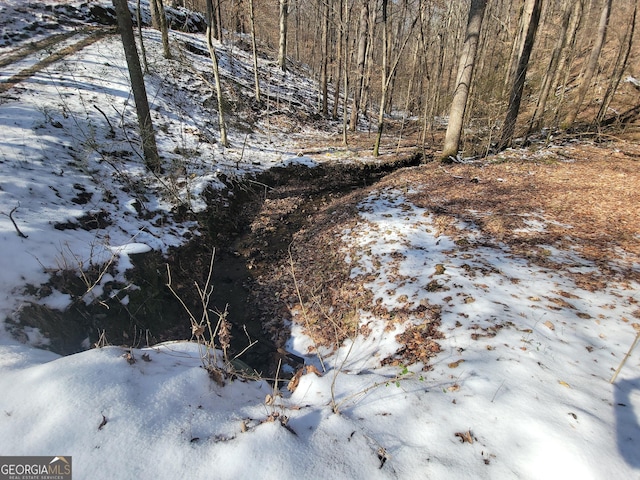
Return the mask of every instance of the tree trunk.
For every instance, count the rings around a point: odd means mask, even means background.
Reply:
[[[136,18],[138,29],[138,33],[140,42],[140,46],[142,57],[142,63],[143,69],[145,74],[149,73],[145,46],[143,38],[142,24],[141,15],[141,1],[137,0],[136,11]]]
[[[279,23],[280,27],[279,40],[279,44],[278,65],[284,73],[286,69],[287,41],[288,11],[288,0],[280,0],[279,5]]]
[[[328,76],[329,78],[328,69],[329,47],[329,20],[330,8],[331,6],[329,1],[327,1],[323,14],[322,33],[322,46],[323,46],[321,62],[321,95],[322,97],[321,112],[324,116],[328,114]]]
[[[548,65],[543,78],[539,96],[534,113],[531,119],[527,135],[528,136],[535,130],[540,128],[542,117],[545,112],[547,100],[549,96],[553,80],[555,78],[561,54],[566,45],[567,39],[567,35],[573,7],[567,4],[561,24],[561,28]]]
[[[128,6],[127,0],[113,0],[126,59],[128,67],[138,120],[145,164],[148,169],[154,172],[160,172],[161,168],[151,116],[141,67],[136,47],[131,16]]]
[[[332,120],[338,120],[338,112],[342,79],[342,74],[343,50],[343,30],[342,25],[343,15],[342,4],[338,1],[338,7],[340,18],[340,22],[337,29],[338,33],[337,41],[338,49],[336,63],[336,82],[334,90],[334,101],[332,111]]]
[[[407,44],[413,29],[419,18],[415,16],[407,34],[399,47],[392,65],[389,68],[390,55],[389,26],[387,10],[388,0],[382,0],[383,45],[382,78],[381,80],[382,86],[378,119],[377,135],[373,153],[375,157],[379,156],[379,149],[384,126],[384,115],[391,84],[396,73],[398,64],[402,56],[402,53]]]
[[[369,102],[371,87],[372,74],[375,62],[373,61],[374,57],[375,33],[375,27],[377,20],[377,9],[370,9],[369,26],[369,33],[367,43],[367,51],[365,63],[366,65],[366,70],[363,83],[363,88],[362,97],[360,103],[360,110],[366,117],[366,112]]]
[[[591,85],[591,82],[597,68],[599,56],[605,41],[611,10],[612,0],[605,0],[599,23],[595,42],[589,57],[583,78],[578,90],[576,98],[567,115],[562,123],[562,129],[568,129],[573,125],[587,92]]]
[[[253,64],[254,72],[255,94],[256,101],[260,103],[261,97],[258,70],[258,64],[257,49],[255,29],[255,21],[254,4],[253,0],[249,0],[250,20],[251,32],[252,46]]]
[[[225,147],[229,146],[224,115],[224,103],[218,64],[216,53],[213,43],[212,30],[211,26],[213,22],[213,5],[212,0],[207,0],[207,25],[208,23],[206,34],[208,48],[212,62],[218,106],[219,129],[220,133],[220,143]]]
[[[552,89],[555,87],[560,93],[559,97],[554,109],[553,120],[554,128],[558,125],[567,90],[567,86],[571,70],[571,66],[576,53],[577,33],[582,24],[585,0],[574,1],[574,5],[567,36],[567,45],[560,59],[559,63],[558,70],[554,79]]]
[[[150,13],[151,17],[152,27],[157,30],[160,30],[160,21],[158,15],[158,9],[155,0],[149,0]]]
[[[368,28],[369,6],[368,1],[364,0],[362,5],[360,15],[358,31],[359,36],[356,61],[357,65],[357,74],[355,88],[353,95],[353,101],[350,122],[350,130],[355,131],[357,127],[359,111],[361,107],[361,103],[364,95],[364,86],[365,64],[367,50]]]
[[[606,114],[609,105],[618,87],[627,66],[633,43],[638,5],[636,1],[634,8],[632,18],[626,33],[625,38],[621,44],[609,85],[602,101],[601,106],[595,120],[595,124],[599,126],[602,122]]]
[[[514,85],[512,80],[516,72],[519,60],[521,57],[527,32],[527,28],[532,11],[533,1],[531,0],[524,0],[519,8],[518,23],[518,29],[513,41],[510,58],[504,80],[504,85],[503,96],[508,91],[509,85]]]
[[[349,37],[348,33],[349,23],[349,0],[344,0],[344,10],[343,21],[340,26],[343,32],[344,47],[343,54],[343,87],[344,91],[343,96],[343,144],[345,147],[348,143],[347,121],[348,115],[348,99],[349,77],[348,73],[349,63]]]
[[[151,0],[157,2],[157,9],[160,26],[163,48],[164,57],[168,59],[172,58],[169,44],[168,23],[166,18],[166,14],[163,2],[163,0]]]
[[[456,157],[458,153],[467,101],[474,68],[483,16],[487,0],[472,0],[470,8],[465,37],[459,64],[456,86],[450,109],[449,118],[442,155],[442,161],[447,162],[452,157]]]
[[[522,51],[518,64],[510,96],[509,104],[506,117],[503,126],[501,139],[499,145],[499,149],[503,150],[511,146],[520,105],[531,52],[534,44],[542,7],[542,0],[533,0],[531,14],[526,13],[529,20],[527,28],[527,32]]]

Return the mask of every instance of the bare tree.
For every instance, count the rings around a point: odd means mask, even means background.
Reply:
[[[361,102],[364,96],[365,74],[365,64],[367,49],[369,9],[369,2],[364,0],[361,7],[358,31],[358,42],[356,62],[357,73],[355,89],[353,96],[353,102],[350,121],[350,130],[355,131],[357,127],[359,111],[361,107]]]
[[[138,29],[138,33],[140,44],[140,48],[142,56],[142,63],[145,74],[149,73],[145,46],[143,38],[142,26],[141,11],[141,4],[140,0],[137,0],[136,9],[136,20]]]
[[[320,82],[322,102],[321,108],[321,112],[324,116],[328,114],[328,80],[329,74],[328,69],[329,47],[329,19],[331,3],[330,0],[326,0],[323,11],[322,28],[322,43],[321,66],[321,78]]]
[[[349,0],[343,0],[344,4],[344,12],[342,16],[342,21],[340,27],[342,31],[342,35],[344,44],[343,49],[343,86],[344,90],[343,97],[343,145],[347,146],[348,142],[347,122],[348,110],[347,106],[348,104],[349,74],[349,37],[348,33],[349,25]]]
[[[537,30],[539,22],[542,6],[542,0],[528,0],[526,5],[524,14],[528,20],[528,25],[526,28],[526,36],[517,66],[512,88],[506,117],[503,125],[502,134],[499,144],[499,149],[502,150],[510,146],[513,138],[516,122],[520,107],[527,69]]]
[[[546,70],[542,82],[538,99],[534,113],[530,121],[527,136],[531,134],[534,130],[539,128],[546,108],[546,104],[551,90],[553,80],[556,74],[562,52],[567,43],[567,33],[569,28],[569,24],[574,7],[567,3],[563,16],[559,33]]]
[[[279,0],[279,23],[280,27],[279,42],[278,65],[282,71],[286,71],[287,40],[288,20],[288,0]]]
[[[568,112],[561,126],[564,129],[570,128],[574,122],[577,116],[581,106],[591,85],[591,81],[597,68],[599,56],[605,41],[611,10],[612,0],[604,0],[604,5],[601,14],[595,41],[589,57],[587,63],[586,69],[577,93],[575,101],[569,108]]]
[[[213,17],[214,13],[212,0],[206,0],[207,4],[207,30],[206,35],[208,48],[212,62],[218,106],[218,113],[220,137],[220,143],[225,147],[229,146],[224,115],[224,103],[221,82],[217,57],[213,43],[212,30]]]
[[[600,125],[604,119],[610,103],[622,79],[623,74],[627,66],[633,43],[638,6],[636,1],[631,20],[625,34],[625,38],[621,43],[610,81],[604,96],[599,110],[595,120],[596,125]]]
[[[382,62],[381,94],[378,117],[377,134],[373,151],[373,155],[377,157],[379,155],[379,151],[384,125],[384,115],[388,97],[391,91],[390,87],[395,76],[399,62],[402,57],[403,51],[407,44],[418,18],[416,15],[413,20],[403,40],[399,41],[394,61],[389,65],[391,59],[388,14],[387,10],[388,4],[388,0],[382,0],[383,43]]]
[[[447,162],[458,153],[467,101],[474,68],[482,22],[487,0],[472,0],[471,3],[464,41],[461,53],[455,90],[449,113],[449,120],[442,155],[442,161]]]
[[[161,167],[156,142],[143,75],[137,51],[133,30],[133,24],[128,6],[127,0],[113,0],[126,59],[128,67],[138,120],[145,164],[149,170],[160,173]]]
[[[252,48],[253,64],[254,72],[255,94],[256,101],[260,102],[261,98],[261,94],[259,81],[258,68],[257,47],[256,42],[255,23],[255,19],[254,4],[253,0],[249,0],[250,23],[251,29]]]
[[[154,8],[156,16],[156,20],[160,28],[161,35],[163,47],[163,51],[164,57],[168,59],[172,58],[169,43],[168,24],[166,16],[166,12],[164,6],[163,0],[151,0],[151,3],[154,4]]]

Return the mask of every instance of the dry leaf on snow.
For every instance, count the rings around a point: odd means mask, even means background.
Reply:
[[[452,362],[448,364],[448,367],[452,369],[455,368],[456,368],[462,363],[466,360],[463,359],[461,359],[455,362]]]
[[[474,443],[474,439],[469,429],[465,432],[459,432],[455,433],[455,436],[460,438],[461,443],[468,443],[472,444]]]

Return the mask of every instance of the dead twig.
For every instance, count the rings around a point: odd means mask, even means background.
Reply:
[[[23,233],[19,228],[16,223],[13,217],[13,213],[19,208],[19,205],[18,205],[12,209],[9,214],[3,213],[5,212],[0,212],[2,214],[8,217],[11,221],[18,235],[22,238],[28,238],[28,236]]]
[[[637,345],[640,341],[640,324],[633,324],[634,329],[638,332],[630,348],[621,362],[611,379],[610,382],[612,384],[614,383],[618,375],[622,369],[627,360],[630,356]]]

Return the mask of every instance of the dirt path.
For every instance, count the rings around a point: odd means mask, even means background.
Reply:
[[[71,45],[53,53],[44,59],[14,75],[4,82],[0,83],[0,94],[6,92],[17,84],[29,78],[46,67],[92,44],[108,35],[113,33],[115,29],[109,28],[104,28],[96,29],[92,26],[78,31],[56,35],[44,39],[24,47],[0,60],[0,67],[4,67],[22,60],[30,55],[59,44],[67,39],[83,33],[90,32],[88,36]]]

